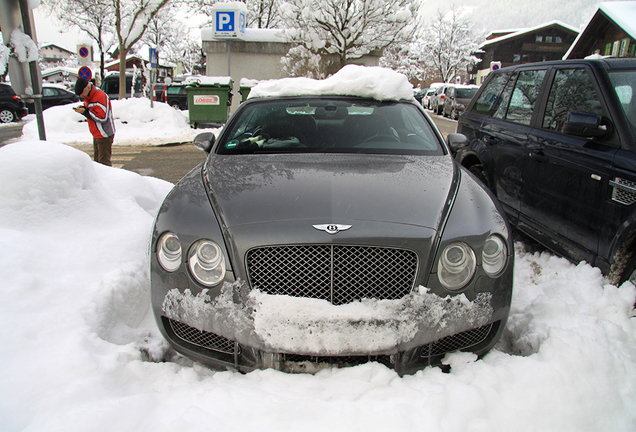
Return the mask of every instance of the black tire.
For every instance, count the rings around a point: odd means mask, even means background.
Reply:
[[[180,104],[177,102],[173,102],[169,105],[173,108],[177,110],[181,110]]]
[[[0,123],[9,123],[15,121],[16,119],[15,113],[9,109],[1,109],[0,112]]]

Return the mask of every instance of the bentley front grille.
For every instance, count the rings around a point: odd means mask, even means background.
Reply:
[[[436,356],[467,348],[472,347],[484,341],[489,334],[493,326],[492,323],[481,327],[473,329],[453,335],[445,337],[422,347],[420,356],[424,358]]]
[[[248,251],[246,260],[249,279],[252,288],[261,290],[267,294],[314,298],[327,300],[336,306],[365,298],[376,299],[399,299],[410,293],[415,283],[418,264],[417,254],[409,250],[377,247],[332,245],[309,245],[307,246],[286,246],[255,248]]]

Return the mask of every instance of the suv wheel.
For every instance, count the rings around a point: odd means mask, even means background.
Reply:
[[[469,170],[477,179],[487,187],[488,187],[488,183],[487,179],[483,165],[479,164],[475,164],[470,167]]]
[[[173,102],[169,105],[173,108],[177,110],[181,110],[180,104],[177,102]]]
[[[15,120],[15,116],[14,114],[11,110],[7,109],[3,109],[1,110],[0,111],[0,122],[3,123],[9,123],[14,121]]]

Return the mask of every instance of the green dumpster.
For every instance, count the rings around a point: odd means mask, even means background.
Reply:
[[[251,90],[251,88],[255,86],[258,82],[258,80],[249,79],[245,78],[241,78],[239,92],[240,93],[242,98],[241,102],[244,102],[247,98]]]
[[[230,106],[232,101],[232,90],[233,82],[230,77],[193,77],[185,81],[188,100],[188,108],[190,125],[195,128],[200,127],[214,127],[219,126],[227,122],[229,115]]]

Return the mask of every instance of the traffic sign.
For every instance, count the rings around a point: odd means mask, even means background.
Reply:
[[[501,61],[492,61],[490,64],[490,70],[493,71],[500,69],[502,65],[501,66]]]
[[[89,66],[92,61],[92,50],[90,45],[82,44],[78,44],[77,49],[78,61],[80,66]]]
[[[236,2],[231,3],[216,3],[213,8],[214,24],[214,37],[220,39],[228,39],[235,38],[241,40],[245,40],[245,33],[247,9],[244,3]]]
[[[80,68],[78,72],[78,77],[86,79],[88,81],[90,81],[92,77],[92,72],[90,68],[85,66],[84,66]]]

